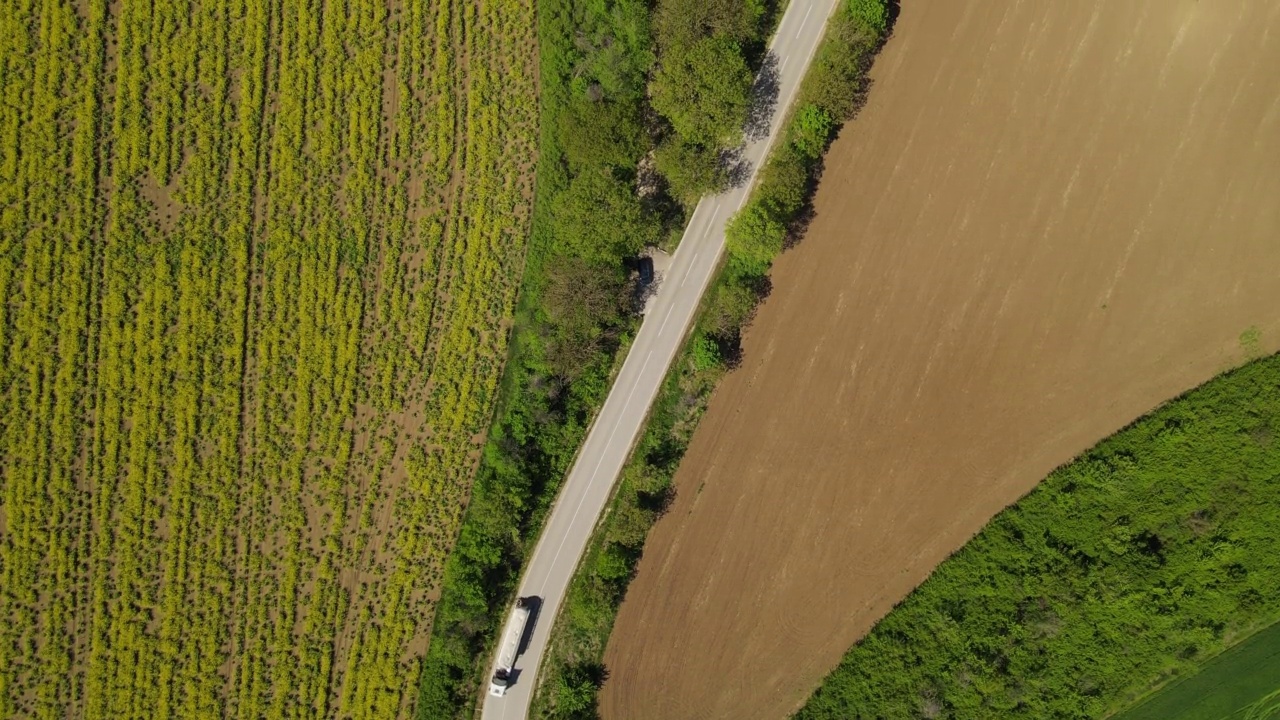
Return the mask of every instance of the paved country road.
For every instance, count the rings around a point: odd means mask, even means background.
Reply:
[[[695,210],[619,374],[570,471],[520,583],[519,596],[536,596],[543,600],[525,652],[516,660],[516,680],[502,699],[484,695],[483,720],[522,720],[526,718],[548,637],[574,571],[658,391],[716,269],[725,245],[725,224],[744,203],[759,165],[780,131],[781,123],[823,35],[825,24],[839,0],[792,0],[772,41],[759,85],[776,90],[773,104],[763,103],[766,117],[758,119],[741,156],[749,172],[737,186],[721,194],[704,198]]]

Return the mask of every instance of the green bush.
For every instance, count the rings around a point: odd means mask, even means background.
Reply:
[[[570,88],[574,96],[583,97],[591,86],[597,86],[603,98],[614,101],[637,101],[643,98],[650,67],[654,61],[648,4],[643,0],[539,0],[539,13],[564,14],[564,22],[570,34],[566,39],[573,44],[567,47],[561,38],[540,37],[546,47],[549,39],[554,47],[540,55],[544,59],[553,54],[557,65],[555,75],[545,78],[554,82],[557,88]],[[553,106],[548,114],[552,116],[557,109]],[[570,66],[562,71],[563,63]]]
[[[556,705],[557,715],[568,720],[579,718],[596,718],[596,698],[601,682],[598,669],[575,665],[559,676],[556,685]]]
[[[722,365],[722,360],[718,346],[711,337],[704,334],[699,334],[693,340],[691,346],[692,362],[695,369],[700,372],[714,369]]]
[[[768,14],[768,6],[761,0],[658,0],[654,13],[655,43],[662,53],[690,47],[700,39],[713,36],[725,38],[741,45],[750,44],[762,38]]]
[[[601,553],[597,559],[595,572],[599,578],[607,583],[615,583],[626,578],[631,573],[631,553],[624,547],[615,543],[610,545]]]
[[[795,149],[805,160],[812,161],[819,159],[825,150],[836,122],[827,110],[814,104],[804,104],[797,113],[794,121],[790,127],[790,142]]]
[[[559,118],[559,142],[572,169],[576,172],[603,167],[613,167],[631,170],[635,168],[637,160],[647,151],[647,136],[640,117],[640,109],[636,101],[592,101],[583,96],[572,101]]]
[[[862,30],[867,34],[874,37],[883,37],[888,30],[889,10],[887,3],[883,0],[847,0],[849,13]]]
[[[814,105],[823,110],[838,124],[852,117],[861,102],[866,82],[865,73],[878,43],[877,35],[867,33],[849,12],[837,12],[828,26],[826,41],[819,49],[800,89],[799,105]]]
[[[721,35],[703,38],[686,47],[675,48],[663,56],[651,86],[653,108],[667,118],[684,142],[718,147],[735,144],[740,137],[747,118],[753,77],[737,42]]]
[[[718,192],[725,188],[727,179],[720,160],[720,153],[715,146],[689,144],[677,137],[673,137],[658,147],[655,153],[655,163],[657,168],[668,181],[671,195],[688,206],[693,206],[701,196]]]
[[[701,323],[709,334],[724,339],[736,339],[739,331],[752,315],[758,301],[758,293],[748,282],[761,277],[738,268],[732,255],[725,273],[725,280],[719,283],[713,288],[702,318]]]
[[[812,161],[799,153],[793,145],[782,145],[762,170],[755,195],[757,204],[763,206],[774,221],[785,224],[795,217],[809,201]]]
[[[987,718],[1104,717],[1166,679],[1189,671],[1233,641],[1280,616],[1280,457],[1273,434],[1280,425],[1280,356],[1272,356],[1222,376],[1156,410],[1058,470],[1030,494],[999,515],[853,647],[797,716],[802,719],[907,717],[925,713],[940,717]]]
[[[781,251],[786,231],[785,225],[777,220],[765,203],[752,202],[731,220],[726,229],[729,264],[734,271],[745,277],[757,277],[766,274],[774,257]]]
[[[568,188],[557,196],[552,204],[552,220],[557,232],[556,238],[564,254],[598,264],[617,263],[623,257],[635,254],[645,245],[656,240],[658,228],[646,215],[632,183],[619,181],[606,172],[589,169],[573,178]]]

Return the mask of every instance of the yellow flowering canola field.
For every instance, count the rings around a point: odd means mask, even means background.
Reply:
[[[443,558],[453,542],[496,393],[525,250],[536,126],[535,21],[532,0],[0,0],[0,446],[0,718],[371,718],[411,713]]]

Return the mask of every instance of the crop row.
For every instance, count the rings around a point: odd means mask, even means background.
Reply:
[[[8,301],[0,306],[0,440],[4,449],[0,553],[0,714],[42,717],[382,717],[411,704],[414,664],[405,660],[410,642],[427,630],[430,592],[453,536],[475,462],[473,439],[488,423],[524,250],[523,155],[531,152],[533,80],[499,81],[503,73],[527,74],[532,4],[388,3],[376,0],[123,1],[119,3],[4,0],[0,65],[0,287]]]
[[[0,481],[4,522],[0,541],[0,715],[52,718],[71,687],[72,640],[63,630],[76,614],[77,589],[69,583],[81,552],[75,531],[83,522],[73,474],[81,428],[79,379],[85,368],[85,309],[90,294],[91,230],[96,223],[92,200],[96,169],[93,148],[96,118],[94,100],[103,65],[93,52],[102,34],[104,5],[90,2],[83,24],[66,4],[5,3],[0,9],[6,48],[0,90],[5,100],[0,115],[0,291],[5,299],[0,306],[0,403],[0,443],[4,460]]]
[[[384,576],[355,600],[376,594],[381,602],[358,617],[359,652],[350,657],[338,713],[355,717],[384,717],[409,706],[418,665],[402,662],[404,646],[427,629],[423,598],[438,581],[439,566],[452,543],[476,460],[475,437],[488,423],[506,345],[505,324],[511,315],[524,249],[521,167],[531,149],[533,81],[512,49],[531,48],[532,4],[484,3],[440,7],[434,19],[436,48],[408,65],[431,62],[430,85],[422,90],[424,118],[411,142],[426,156],[426,177],[438,181],[448,172],[454,191],[409,199],[395,192],[386,199],[393,207],[411,200],[425,212],[409,237],[386,233],[377,321],[384,344],[403,343],[385,356],[392,365],[381,373],[383,398],[399,398],[422,415],[430,431],[429,444],[420,438],[403,451],[405,478],[395,498],[396,526],[389,535]],[[465,66],[452,64],[440,45],[448,38],[464,43],[458,54],[468,60]],[[433,293],[424,293],[424,278],[439,278]],[[393,140],[390,167],[398,166],[397,142]],[[415,248],[416,266],[411,266],[408,248]],[[402,112],[409,93],[400,93]],[[449,113],[457,107],[456,126]]]

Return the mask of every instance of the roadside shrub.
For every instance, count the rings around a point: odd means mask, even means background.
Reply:
[[[888,29],[889,9],[885,0],[846,0],[849,13],[854,20],[864,32],[873,37],[883,37]]]
[[[632,566],[631,559],[632,552],[615,543],[609,545],[602,551],[597,559],[596,572],[600,579],[608,583],[613,583],[626,578],[630,575]]]
[[[714,36],[726,38],[740,44],[748,44],[760,39],[768,13],[764,0],[659,0],[654,11],[655,40],[660,50],[665,53],[691,46],[701,38]]]
[[[762,170],[756,194],[756,205],[762,206],[772,220],[784,226],[804,207],[808,200],[809,193],[811,160],[803,156],[791,145],[783,145]]]
[[[604,681],[604,669],[597,665],[574,665],[560,675],[556,682],[555,701],[556,716],[568,720],[588,719],[597,717],[597,693]]]
[[[686,48],[676,48],[664,55],[651,86],[651,100],[653,108],[669,120],[675,130],[685,142],[713,146],[724,146],[736,143],[746,122],[753,77],[737,42],[728,37],[704,37]]]
[[[711,146],[687,143],[677,136],[662,144],[655,152],[655,161],[657,168],[668,181],[671,195],[687,206],[695,205],[701,196],[723,190],[728,182],[721,163],[719,153],[715,146]]]
[[[695,370],[700,372],[712,369],[723,364],[719,349],[712,338],[704,334],[699,334],[693,341],[691,345],[692,360]]]
[[[741,276],[758,276],[767,272],[773,259],[782,248],[786,230],[785,226],[775,219],[763,203],[751,203],[733,218],[726,229],[730,266]]]
[[[719,338],[733,338],[750,318],[758,301],[758,295],[747,281],[750,275],[735,275],[735,281],[718,284],[713,290],[701,323],[708,333]],[[729,267],[725,272],[733,272],[735,268]]]
[[[555,258],[547,268],[542,296],[547,322],[546,356],[551,371],[560,379],[574,381],[590,367],[608,344],[617,338],[619,320],[626,311],[629,287],[619,265],[604,265],[594,264],[577,257]]]
[[[606,2],[579,2],[575,0],[550,0],[539,4],[539,16],[564,13],[564,24],[554,30],[566,29],[571,33],[573,48],[563,47],[562,42],[569,37],[556,38],[551,43],[546,33],[540,33],[545,51],[540,53],[542,59],[554,61],[556,73],[550,75],[558,89],[568,87],[578,96],[585,96],[588,88],[596,85],[596,91],[609,100],[638,102],[643,98],[650,67],[654,60],[650,30],[649,7],[645,0],[610,0]],[[572,66],[561,65],[561,61],[568,61]],[[548,111],[554,113],[559,109],[552,107]],[[550,86],[544,83],[544,91]]]
[[[802,157],[811,162],[820,158],[826,147],[835,124],[834,120],[826,110],[814,104],[806,104],[798,111],[790,129],[790,143]]]
[[[846,12],[837,12],[828,26],[828,40],[820,48],[801,87],[798,102],[803,105],[812,104],[827,112],[837,125],[852,117],[862,101],[867,83],[865,73],[878,42],[878,36],[867,32]]]

